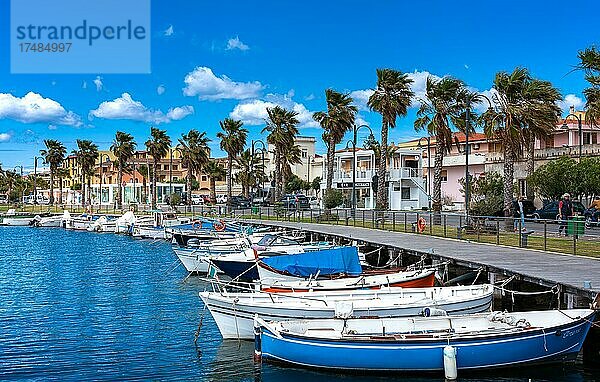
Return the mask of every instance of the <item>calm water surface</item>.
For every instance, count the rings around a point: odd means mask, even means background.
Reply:
[[[194,346],[194,335],[204,308],[196,294],[207,286],[195,278],[185,279],[185,273],[167,243],[154,243],[117,235],[22,227],[0,227],[0,380],[163,380],[308,382],[313,381],[371,381],[378,380],[427,381],[444,380],[438,376],[412,376],[401,378],[396,375],[341,375],[268,365],[255,366],[252,360],[253,344],[249,342],[222,341],[212,318],[206,311],[198,345]],[[600,374],[577,365],[573,367],[547,367],[489,374],[462,376],[461,380],[480,381],[515,380],[566,381],[571,382],[600,380]]]

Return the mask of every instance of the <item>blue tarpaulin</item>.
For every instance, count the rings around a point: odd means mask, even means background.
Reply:
[[[350,275],[358,275],[362,273],[357,247],[351,246],[346,246],[297,254],[287,255],[273,256],[262,260],[266,265],[277,270],[301,277],[307,277],[318,274],[321,276],[343,273]]]

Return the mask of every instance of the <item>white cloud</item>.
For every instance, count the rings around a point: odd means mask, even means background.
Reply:
[[[12,136],[10,133],[0,133],[0,142],[6,142],[10,140]]]
[[[57,130],[58,128],[57,126],[53,124],[49,124],[48,127],[49,130]]]
[[[245,51],[250,49],[248,45],[244,44],[239,38],[237,35],[235,38],[231,38],[228,40],[226,50],[231,50],[238,49],[242,51]]]
[[[367,105],[368,100],[371,95],[373,94],[373,90],[369,89],[365,89],[367,90],[358,90],[350,92],[350,96],[352,97],[354,101],[354,105],[355,105],[361,110],[367,110],[369,109]]]
[[[197,67],[191,72],[187,74],[184,80],[186,86],[182,89],[185,96],[197,96],[201,100],[205,100],[214,101],[224,99],[234,99],[241,100],[255,98],[259,96],[264,87],[260,82],[236,82],[225,76],[217,77],[209,67]]]
[[[84,80],[82,83],[82,87],[83,89],[87,89],[87,82]]]
[[[313,120],[312,116],[313,112],[309,111],[304,105],[296,102],[292,99],[293,92],[284,95],[276,94],[268,94],[264,100],[255,100],[239,103],[229,115],[232,118],[241,120],[248,125],[260,125],[264,124],[267,117],[267,113],[266,109],[274,107],[278,105],[287,109],[292,110],[298,113],[297,118],[300,122],[299,127],[319,127],[318,123]]]
[[[97,76],[96,79],[93,80],[93,82],[95,85],[98,92],[102,90],[103,89],[103,85],[102,78],[99,76]]]
[[[51,99],[45,98],[38,93],[30,92],[20,98],[8,93],[0,93],[0,119],[10,119],[25,123],[52,123],[60,125],[79,126],[82,124],[79,116],[71,111],[67,111],[60,103]]]
[[[174,34],[174,30],[173,25],[170,25],[163,33],[164,36],[168,37],[173,35]]]
[[[468,70],[469,69],[471,68],[466,64],[464,64],[464,68]]]
[[[163,85],[159,85],[157,88],[157,94],[160,95],[164,94],[164,93],[166,90],[165,86]]]
[[[159,110],[149,109],[140,102],[133,100],[129,93],[123,93],[120,97],[110,101],[102,102],[97,109],[90,111],[90,117],[109,119],[121,119],[139,121],[157,124],[164,123],[168,123],[173,121],[182,119],[194,112],[193,106],[186,106],[171,108],[166,114]]]
[[[307,101],[314,100],[316,98],[314,94],[312,93],[310,94],[304,98]]]
[[[571,106],[575,106],[575,110],[581,110],[585,104],[585,101],[579,97],[574,94],[569,94],[565,96],[563,100],[558,102],[557,104],[565,113],[569,112]]]

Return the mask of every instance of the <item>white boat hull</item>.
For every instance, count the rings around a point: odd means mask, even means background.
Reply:
[[[273,321],[299,319],[314,319],[333,318],[350,304],[350,317],[398,317],[421,316],[425,308],[441,309],[450,315],[467,314],[490,311],[492,305],[493,285],[477,285],[464,287],[442,288],[392,288],[376,291],[335,292],[321,293],[308,292],[289,295],[284,294],[240,293],[223,294],[215,292],[201,292],[200,297],[211,313],[224,339],[254,339],[253,318],[256,314],[264,320]],[[303,301],[302,296],[308,297]]]
[[[31,223],[34,219],[33,217],[29,218],[15,217],[4,217],[1,224],[7,226],[27,226],[31,224]]]

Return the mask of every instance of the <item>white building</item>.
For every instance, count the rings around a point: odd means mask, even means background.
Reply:
[[[428,198],[422,175],[422,158],[418,150],[396,150],[389,160],[387,178],[389,208],[393,210],[404,210],[421,209],[428,206]],[[375,205],[375,200],[372,183],[374,175],[376,175],[375,156],[374,151],[356,148],[356,168],[355,183],[357,203],[357,208],[373,209]],[[350,206],[353,181],[352,170],[353,154],[352,150],[342,150],[335,153],[333,187],[342,190],[347,197],[348,202],[347,206]],[[326,161],[324,161],[321,186],[322,191],[326,188],[326,180],[327,170]]]

